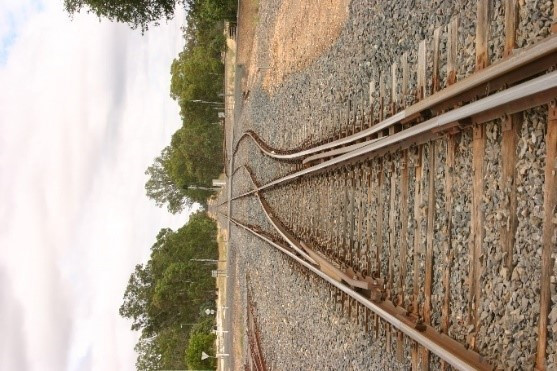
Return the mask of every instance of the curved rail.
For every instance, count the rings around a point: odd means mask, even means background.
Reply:
[[[362,294],[340,282],[315,266],[302,259],[284,246],[259,233],[252,228],[230,217],[231,222],[239,227],[244,229],[264,241],[268,243],[335,287],[348,295],[370,310],[397,329],[435,354],[446,361],[454,367],[460,370],[491,370],[494,368],[478,354],[464,347],[463,345],[446,335],[438,333],[435,329],[425,324],[420,330],[416,329],[416,324],[412,318],[406,315],[404,309],[397,307],[390,301],[374,302]]]
[[[259,192],[256,192],[256,195],[259,202],[264,211],[264,214],[275,229],[281,236],[291,247],[294,250],[312,264],[318,265],[317,261],[311,256],[307,252],[304,247],[297,243],[295,238],[291,232],[273,215],[267,202],[263,200]],[[246,165],[242,165],[247,171],[253,184],[256,188],[259,186],[250,167]]]
[[[508,113],[517,112],[525,108],[515,103],[539,94],[544,98],[540,100],[530,99],[526,102],[531,106],[539,105],[554,98],[557,94],[557,70],[525,82],[489,96],[448,112],[440,115],[397,133],[372,142],[365,142],[365,145],[352,151],[277,179],[248,192],[232,197],[232,200],[237,199],[286,182],[291,181],[301,176],[313,174],[328,168],[369,154],[404,141],[410,142],[420,136],[447,129],[450,125],[465,119],[490,112],[501,107],[505,107]]]
[[[479,355],[447,336],[437,332],[430,326],[425,325],[417,329],[416,319],[403,313],[403,309],[388,301],[376,302],[347,286],[352,284],[337,274],[339,269],[332,264],[330,268],[325,257],[318,255],[306,244],[298,239],[284,227],[278,219],[274,217],[268,204],[261,196],[261,191],[306,175],[316,174],[329,168],[342,166],[347,163],[370,155],[429,140],[439,131],[446,130],[456,124],[469,125],[462,120],[472,118],[472,122],[479,124],[489,121],[486,117],[494,117],[495,112],[508,114],[543,104],[557,97],[557,72],[551,72],[475,101],[472,94],[485,86],[488,93],[503,87],[501,80],[508,77],[512,84],[542,73],[549,58],[557,61],[557,34],[529,48],[517,51],[514,55],[491,66],[425,99],[370,128],[332,142],[295,152],[274,149],[262,141],[254,131],[244,133],[233,149],[235,154],[243,138],[250,136],[264,153],[274,158],[288,160],[301,159],[306,164],[320,160],[324,162],[280,178],[263,185],[258,185],[250,169],[245,165],[256,188],[234,197],[229,196],[230,201],[255,193],[268,219],[290,247],[261,234],[255,229],[228,216],[229,221],[253,234],[267,242],[353,298],[399,330],[458,369],[493,369],[490,365]],[[372,135],[400,123],[418,122],[422,117],[432,117],[427,113],[435,111],[439,115],[395,134],[384,137],[372,139]],[[521,77],[520,72],[537,60],[537,69]],[[448,107],[452,108],[456,98],[467,105],[442,113]],[[285,230],[280,234],[280,225]]]
[[[267,201],[263,198],[259,192],[255,192],[257,197],[266,217],[275,229],[290,246],[294,250],[309,262],[328,274],[330,276],[341,282],[345,282],[350,285],[365,290],[370,290],[373,285],[378,285],[378,283],[370,277],[362,277],[352,271],[344,271],[331,262],[308,243],[304,243],[303,241],[299,241],[279,219],[275,217],[273,212]],[[256,188],[258,185],[251,169],[248,165],[244,165],[250,176],[252,183]]]
[[[490,83],[510,73],[542,59],[557,60],[557,33],[531,46],[515,51],[513,55],[505,59],[500,60],[464,79],[428,97],[376,124],[371,127],[343,138],[302,150],[297,151],[296,149],[284,150],[272,147],[266,143],[252,130],[245,131],[234,146],[233,155],[237,152],[241,141],[245,138],[250,137],[264,154],[278,160],[296,160],[322,152],[332,150],[326,155],[322,154],[312,158],[313,160],[344,153],[361,147],[362,143],[355,144],[351,147],[338,149],[334,153],[336,147],[348,146],[357,141],[363,140],[405,120],[419,117],[421,113],[430,110],[440,104],[481,87],[487,90],[491,90],[510,81],[494,83],[490,87]],[[517,81],[529,76],[518,73],[512,78]],[[540,71],[533,69],[534,73]],[[537,68],[546,68],[542,66]]]

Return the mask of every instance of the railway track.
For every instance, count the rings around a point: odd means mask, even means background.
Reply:
[[[391,104],[391,116],[382,120],[385,110],[380,107],[379,113],[370,108],[357,107],[352,111],[352,103],[348,104],[348,116],[345,127],[333,136],[322,139],[316,144],[306,144],[301,147],[286,150],[273,147],[265,142],[252,130],[245,131],[236,143],[233,153],[236,154],[241,143],[249,138],[258,146],[262,153],[277,160],[299,162],[306,164],[340,155],[384,139],[392,132],[400,132],[404,126],[409,127],[430,117],[486,96],[502,88],[544,72],[553,67],[557,58],[557,36],[551,36],[541,42],[517,51],[512,55],[480,71],[466,79],[451,85],[445,89],[419,101],[414,104],[395,113],[398,107],[396,99]],[[487,107],[476,108],[477,104],[437,118],[436,127],[455,123],[466,118],[489,121],[488,115],[495,117],[500,116],[502,112],[520,111],[529,105],[535,105],[535,102],[522,102],[515,108],[506,107],[498,108],[504,105],[534,95],[530,92],[524,92],[508,98],[509,102],[503,99],[499,102],[484,101]],[[374,82],[370,82],[370,99],[372,106],[374,100],[383,101],[384,96],[375,97]],[[406,76],[402,84],[402,95],[406,95],[408,81]],[[418,86],[419,96],[424,95],[425,81],[423,81],[424,86]],[[551,97],[555,96],[555,91],[549,91],[545,93]],[[426,68],[424,60],[417,70]],[[312,136],[322,137],[324,133],[313,133]],[[548,85],[542,90],[549,90],[554,86]],[[447,80],[454,72],[449,70]],[[483,117],[477,117],[480,113],[484,113]],[[342,121],[336,126],[343,126]],[[400,86],[395,85],[395,90]],[[457,19],[453,23],[458,24]]]
[[[246,282],[248,282],[247,299],[246,297],[247,309],[247,326],[248,352],[249,356],[245,366],[246,371],[254,370],[255,371],[263,371],[267,370],[265,359],[261,348],[260,333],[259,327],[256,319],[255,304],[252,299],[251,290],[249,284],[249,274],[246,278]]]
[[[462,81],[455,81],[458,18],[434,33],[432,63],[427,64],[425,40],[419,47],[414,88],[409,82],[411,70],[404,58],[389,71],[392,88],[387,90],[383,81],[370,83],[370,93],[360,106],[349,103],[345,113],[338,113],[334,131],[322,125],[304,131],[305,138],[299,146],[284,150],[266,143],[254,131],[247,131],[236,141],[235,154],[251,140],[264,155],[278,162],[287,162],[291,170],[269,181],[261,182],[247,161],[233,171],[233,196],[214,205],[218,209],[231,202],[237,210],[228,218],[233,224],[267,242],[310,272],[328,282],[342,309],[371,331],[386,333],[386,349],[402,356],[404,344],[410,341],[412,369],[425,366],[464,369],[493,369],[502,365],[505,355],[488,353],[497,344],[506,351],[512,350],[513,330],[526,334],[529,341],[515,345],[527,347],[533,357],[525,367],[550,370],[548,346],[556,346],[548,318],[552,308],[551,291],[555,283],[557,196],[556,174],[557,168],[557,35],[553,34],[524,50],[514,50],[516,1],[505,1],[505,44],[501,59],[489,65],[489,1],[479,0],[476,30],[476,72]],[[439,40],[447,31],[446,77],[440,78]],[[518,300],[532,306],[530,313],[518,313]],[[544,174],[541,183],[529,175],[536,171]],[[489,297],[495,293],[506,300],[490,302]],[[534,271],[527,272],[526,262],[536,262]],[[406,106],[406,98],[412,89],[414,102]],[[520,316],[521,325],[509,325]],[[401,65],[402,79],[396,78]],[[529,216],[535,213],[538,223]]]

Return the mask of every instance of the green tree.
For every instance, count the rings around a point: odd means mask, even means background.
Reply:
[[[177,213],[196,202],[206,207],[206,200],[214,193],[211,188],[212,179],[217,178],[223,169],[222,153],[223,133],[222,128],[218,125],[193,122],[182,127],[173,135],[170,146],[165,148],[161,154],[145,172],[149,177],[145,185],[147,196],[155,201],[158,207],[166,205],[170,213]]]
[[[176,182],[178,187],[183,190],[199,187],[210,187],[212,183],[212,179],[217,178],[222,171],[224,165],[222,160],[223,146],[223,133],[222,129],[219,125],[211,124],[207,125],[199,122],[192,122],[180,128],[172,137],[171,144],[172,149],[169,159],[169,167],[170,177]]]
[[[210,354],[214,354],[215,348],[214,343],[215,345],[216,334],[199,332],[192,334],[189,340],[185,353],[185,361],[189,369],[216,369],[216,358],[208,358],[204,360],[201,360],[202,352]]]
[[[153,285],[154,281],[151,272],[149,263],[145,265],[137,264],[134,271],[130,276],[126,290],[124,294],[124,302],[119,310],[120,315],[126,318],[132,319],[132,330],[139,330],[143,328],[149,328],[150,322],[149,313],[149,308],[153,292]]]
[[[218,51],[222,50],[224,43],[224,36],[222,32],[222,20],[229,20],[234,21],[236,17],[237,0],[186,0],[186,5],[188,9],[187,21],[188,25],[184,36],[186,40],[186,46],[188,49],[195,45],[210,45],[217,46]],[[219,42],[221,46],[218,49]]]
[[[170,96],[179,103],[183,126],[172,137],[171,145],[163,150],[161,154],[146,171],[149,178],[146,184],[147,195],[154,200],[158,206],[166,205],[170,213],[178,213],[195,201],[206,208],[206,201],[213,193],[210,188],[212,179],[218,177],[223,168],[223,128],[218,124],[218,110],[222,109],[221,96],[223,89],[224,66],[221,60],[221,53],[225,45],[225,40],[222,31],[222,20],[236,15],[236,0],[184,0],[188,10],[187,26],[185,30],[186,46],[171,65],[171,81]]]
[[[224,44],[223,40],[219,37],[215,44],[196,45],[181,52],[171,65],[171,81],[170,96],[179,103],[181,110],[181,115],[184,120],[190,121],[200,121],[206,123],[216,122],[218,105],[209,102],[219,102],[223,99],[218,96],[223,90],[224,66],[220,59],[220,53]]]
[[[135,345],[134,349],[138,355],[136,363],[136,369],[139,371],[148,371],[162,369],[161,355],[161,351],[158,345],[157,336],[151,336],[149,337],[142,335],[139,339],[137,344]]]
[[[152,247],[149,259],[145,264],[138,264],[129,279],[120,313],[124,317],[132,320],[132,329],[142,333],[136,348],[138,354],[137,365],[138,370],[163,369],[185,369],[184,351],[188,343],[190,325],[202,319],[201,309],[214,302],[215,279],[211,275],[212,265],[204,264],[194,259],[216,259],[218,255],[216,237],[216,223],[203,212],[198,212],[191,215],[187,224],[175,231],[165,227],[160,230]],[[204,319],[204,325],[194,326],[195,332],[210,331],[211,323]]]
[[[161,20],[167,20],[173,17],[175,8],[176,0],[71,0],[64,0],[64,9],[71,15],[79,13],[84,7],[87,12],[91,12],[99,17],[104,17],[112,21],[126,23],[133,29],[139,28],[143,32],[147,30],[150,24],[158,25]]]
[[[176,183],[169,173],[169,163],[172,151],[171,147],[165,147],[160,156],[155,159],[153,164],[147,168],[145,174],[149,177],[145,185],[147,195],[150,199],[154,200],[157,206],[161,207],[166,204],[168,211],[174,214],[180,212],[186,207],[191,205],[192,201],[187,197],[185,192]]]
[[[211,333],[215,324],[215,320],[214,317],[205,317],[195,324],[193,325],[191,329],[190,334],[203,333]]]
[[[157,280],[153,296],[153,304],[157,313],[164,313],[177,322],[186,322],[195,321],[197,314],[194,310],[199,304],[199,301],[205,296],[203,291],[204,285],[204,276],[210,276],[210,272],[198,270],[195,262],[177,262],[169,265],[164,271],[161,278]]]
[[[150,336],[169,326],[189,322],[195,322],[199,316],[199,306],[213,296],[215,281],[211,274],[211,265],[202,264],[192,259],[213,259],[217,258],[216,225],[205,213],[199,212],[191,215],[187,224],[175,232],[167,228],[163,229],[158,233],[157,238],[151,249],[151,255],[149,260],[145,265],[138,264],[131,275],[124,296],[124,301],[120,309],[120,315],[132,320],[132,330],[142,330],[146,336]]]
[[[161,370],[183,370],[185,367],[183,356],[179,350],[186,348],[188,341],[187,330],[183,329],[178,326],[169,326],[161,331],[158,335],[158,344],[161,354]]]

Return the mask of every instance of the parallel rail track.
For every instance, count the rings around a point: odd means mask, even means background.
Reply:
[[[509,281],[516,264],[513,260],[514,232],[517,227],[516,182],[517,138],[519,134],[518,113],[542,106],[547,117],[545,145],[544,223],[540,270],[538,333],[535,366],[539,370],[546,369],[547,319],[551,303],[549,292],[555,229],[551,222],[557,206],[557,185],[555,173],[557,166],[557,35],[552,35],[526,49],[514,50],[506,44],[505,58],[486,68],[482,57],[487,47],[478,22],[476,60],[478,71],[462,81],[454,82],[454,68],[447,67],[447,87],[425,98],[425,62],[418,63],[417,103],[398,111],[394,84],[391,104],[370,92],[370,108],[346,123],[345,128],[331,137],[325,137],[322,127],[313,143],[290,149],[278,149],[265,142],[253,131],[246,131],[235,144],[234,154],[249,137],[266,157],[297,164],[297,170],[261,185],[247,164],[239,165],[231,174],[231,178],[244,169],[251,185],[248,190],[232,196],[230,183],[228,199],[215,203],[214,208],[256,197],[271,230],[229,215],[229,222],[268,243],[311,272],[328,282],[342,297],[350,313],[354,303],[365,309],[366,328],[378,326],[377,317],[384,321],[401,343],[401,333],[421,345],[412,352],[412,367],[416,368],[420,361],[429,363],[429,352],[440,357],[444,365],[448,364],[458,369],[492,369],[496,367],[477,351],[479,331],[483,324],[478,314],[481,296],[485,295],[481,286],[484,235],[482,222],[485,216],[482,208],[487,176],[484,166],[487,123],[499,125],[503,132],[494,140],[501,142],[501,155],[505,157],[501,169],[505,181],[511,184],[506,192],[509,213],[506,231],[501,231],[505,258],[501,265],[503,274]],[[452,210],[460,180],[451,173],[461,160],[457,151],[460,147],[471,147],[470,173],[469,189],[462,191],[470,195],[470,250],[466,271],[452,263],[455,254],[461,254],[452,245],[456,229],[451,220],[461,210]],[[451,303],[458,299],[449,284],[454,274],[466,275],[469,283],[468,297],[464,299],[467,318],[455,320]],[[470,327],[474,330],[467,335],[449,336],[450,328]],[[435,195],[440,191],[445,201],[441,206],[435,203]],[[447,235],[439,247],[434,240],[438,233]],[[488,1],[479,0],[478,15],[482,12]],[[442,224],[436,214],[440,210],[447,214]],[[432,300],[436,290],[443,296]],[[425,54],[425,43],[420,48],[420,55]],[[434,80],[439,78],[437,70],[432,73]],[[440,164],[446,167],[441,173],[437,168]],[[454,20],[448,29],[456,29]]]
[[[247,300],[247,327],[248,349],[249,359],[245,366],[246,371],[263,371],[267,370],[265,359],[261,347],[260,332],[256,317],[255,309],[255,305],[252,299],[251,291],[250,287],[248,286],[246,302]],[[245,276],[249,286],[249,277],[250,276]]]
[[[439,113],[472,101],[479,97],[486,96],[495,91],[546,71],[550,68],[555,66],[557,58],[557,35],[552,35],[541,42],[520,50],[507,58],[501,60],[461,81],[457,82],[409,107],[402,110],[383,120],[377,120],[381,116],[370,111],[367,118],[362,115],[364,123],[360,123],[360,128],[367,123],[370,127],[351,134],[346,130],[338,134],[340,138],[323,138],[322,143],[306,148],[295,148],[288,150],[272,147],[251,130],[244,132],[234,145],[234,155],[243,141],[250,138],[264,154],[277,160],[312,162],[320,159],[331,158],[354,150],[376,141],[383,139],[389,129],[398,125],[409,125],[419,122],[435,113]],[[444,116],[454,120],[447,123],[458,122],[462,117]],[[506,103],[501,102],[500,104],[494,103],[490,110]],[[349,122],[347,126],[356,127],[356,122]],[[470,112],[468,117],[478,113]],[[526,97],[533,94],[525,93]],[[514,100],[520,99],[516,96]]]
[[[340,282],[310,263],[301,258],[290,249],[242,222],[232,219],[235,225],[249,232],[271,245],[335,287],[368,309],[395,328],[448,362],[454,367],[464,370],[488,370],[494,368],[477,354],[445,335],[440,334],[429,326],[416,324],[415,320],[403,309],[387,301],[373,301],[366,295]]]

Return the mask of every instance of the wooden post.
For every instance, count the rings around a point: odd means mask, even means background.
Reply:
[[[518,21],[517,0],[505,0],[505,11],[505,41],[503,57],[511,55],[513,51],[516,47],[516,28]]]
[[[405,306],[405,282],[407,271],[406,261],[407,259],[407,252],[408,218],[408,150],[404,149],[402,152],[402,156],[400,161],[401,171],[401,178],[400,182],[401,192],[400,206],[401,210],[401,222],[400,245],[400,258],[401,262],[400,267],[400,288],[399,286],[400,295],[399,299],[400,305]],[[401,107],[406,108],[406,99],[408,92],[408,72],[407,53],[404,53],[401,58],[402,70],[402,81],[401,94],[402,98]]]
[[[389,243],[388,266],[389,273],[387,283],[388,290],[387,291],[387,299],[393,301],[394,299],[393,295],[394,285],[394,253],[396,248],[395,225],[395,206],[396,184],[395,177],[396,179],[396,174],[393,157],[391,154],[391,162],[389,166],[390,176],[389,217]],[[389,348],[391,343],[390,339],[393,331],[390,324],[387,329],[388,333]],[[401,346],[399,341],[397,349]],[[400,341],[400,337],[396,340]]]
[[[340,223],[339,219],[340,215],[340,210],[338,206],[338,202],[333,202],[333,195],[338,194],[340,182],[338,178],[338,174],[335,169],[332,173],[333,179],[332,184],[333,188],[331,194],[331,198],[330,205],[333,205],[333,211],[332,215],[333,221],[333,233],[334,241],[331,248],[336,247],[333,251],[333,255],[338,255],[340,247],[340,234],[339,227]]]
[[[384,181],[384,173],[382,167],[382,160],[378,158],[378,165],[377,178],[378,176],[377,201],[378,207],[376,236],[376,271],[379,276],[383,275],[387,272],[381,272],[381,257],[380,257],[382,249],[383,239],[383,203],[381,199],[381,194],[382,188]]]
[[[476,123],[473,127],[473,140],[472,144],[473,158],[472,162],[473,170],[473,180],[471,220],[471,235],[472,235],[470,247],[471,253],[469,282],[470,280],[469,307],[470,314],[469,323],[474,326],[474,331],[469,335],[468,344],[474,350],[476,346],[476,339],[479,321],[478,310],[481,302],[480,298],[481,290],[480,286],[482,265],[483,215],[481,210],[482,198],[484,192],[483,185],[483,162],[485,151],[485,128],[482,123]],[[476,70],[481,70],[489,65],[488,44],[491,4],[491,0],[478,0],[477,7],[476,50]]]
[[[397,339],[397,358],[398,362],[403,362],[404,352],[404,337],[402,332],[400,331],[396,331]]]
[[[401,58],[402,70],[402,80],[401,101],[401,105],[402,107],[406,107],[407,103],[408,89],[409,83],[408,84],[409,79],[408,56],[406,52],[403,54]]]
[[[322,251],[325,252],[326,248],[325,246],[330,243],[330,231],[327,230],[332,227],[330,227],[330,210],[328,206],[329,185],[328,174],[323,177],[323,185],[324,189],[322,193],[322,209],[324,213],[322,223],[323,227],[320,229],[324,232],[321,239],[322,241],[323,247]]]
[[[476,43],[476,70],[480,70],[490,65],[490,60],[488,52],[489,29],[490,23],[490,18],[492,6],[491,0],[478,0],[477,7]]]
[[[538,338],[536,360],[536,369],[546,369],[547,329],[551,298],[550,285],[550,279],[553,269],[552,253],[554,247],[552,241],[556,228],[553,222],[554,214],[557,208],[557,108],[554,101],[549,105],[548,120],[546,138],[546,156],[545,173],[544,196],[543,242],[541,262],[540,303],[540,316],[538,326]]]
[[[510,278],[512,273],[513,263],[512,264],[516,229],[518,223],[516,211],[517,204],[516,191],[516,150],[521,124],[521,114],[514,114],[509,116],[505,116],[502,121],[502,139],[501,148],[502,170],[502,180],[501,189],[506,190],[507,192],[508,211],[509,213],[507,225],[500,230],[502,247],[502,251],[506,252],[505,261],[505,266],[507,270],[506,279]],[[508,56],[512,54],[513,50],[516,46],[517,4],[517,0],[505,0],[505,37],[504,56]]]
[[[456,81],[457,66],[458,44],[458,34],[459,18],[455,16],[451,21],[448,28],[447,53],[447,85],[453,85]]]
[[[387,272],[385,272],[386,279],[387,283],[387,297],[390,301],[391,297],[392,281],[393,274],[392,269],[392,254],[393,250],[392,235],[392,231],[394,220],[394,216],[392,208],[394,204],[393,181],[393,164],[391,160],[387,169],[387,165],[383,161],[383,169],[382,173],[384,177],[385,170],[389,172],[388,176],[389,176],[388,180],[383,177],[384,182],[389,181],[390,185],[389,206],[389,213],[388,217],[389,229],[389,233],[387,237],[388,238],[389,246],[388,250],[386,251],[387,255]],[[387,347],[387,350],[390,354],[392,351],[392,343],[391,339],[392,333],[392,329],[390,324],[386,322],[385,326]]]
[[[436,93],[440,88],[439,66],[440,48],[440,39],[441,27],[439,27],[434,30],[433,47],[433,60],[432,83],[432,94]]]
[[[358,197],[359,201],[358,205],[357,232],[356,245],[357,251],[357,260],[359,265],[361,266],[361,261],[362,239],[362,234],[364,214],[363,207],[364,203],[363,201],[363,197]],[[358,185],[357,189],[364,190],[364,178],[365,174],[361,165],[358,170]]]
[[[436,141],[431,141],[429,145],[429,173],[427,221],[426,250],[425,267],[424,298],[425,302],[423,311],[425,324],[431,324],[431,302],[433,273],[433,248],[434,230],[435,208],[435,178],[436,166],[435,162],[436,150]],[[425,366],[429,364],[429,351],[425,348],[423,348],[422,357],[422,362]]]
[[[419,352],[418,354],[419,347],[418,343],[414,341],[412,341],[411,354],[411,360],[412,370],[415,371],[419,370],[419,358],[418,360]]]
[[[447,138],[447,146],[445,184],[445,208],[447,213],[445,250],[443,256],[445,260],[445,269],[443,273],[443,285],[445,289],[442,305],[441,330],[444,334],[448,334],[450,323],[450,277],[453,258],[452,243],[452,219],[453,199],[452,195],[454,166],[455,162],[456,142],[455,137],[453,133],[448,133]],[[450,86],[456,82],[456,68],[458,37],[458,25],[459,19],[455,16],[451,21],[448,28],[447,53],[447,85]],[[441,364],[442,370],[446,370],[448,365],[444,360]]]
[[[370,119],[369,126],[371,127],[374,123],[375,120],[374,115],[374,107],[375,87],[375,80],[371,80],[369,86],[369,97],[370,115]]]
[[[341,214],[342,218],[342,226],[341,230],[342,236],[341,242],[343,251],[343,257],[342,261],[346,263],[348,255],[347,249],[347,245],[349,245],[348,236],[348,227],[349,211],[350,213],[349,206],[349,200],[350,202],[349,193],[349,189],[348,180],[349,174],[346,168],[343,172],[342,181],[342,187],[344,192],[344,198],[343,203],[344,207]]]
[[[554,0],[553,3],[554,14],[553,15],[553,22],[552,27],[551,29],[552,33],[557,33],[557,0]]]
[[[379,80],[379,111],[380,109],[379,116],[379,121],[382,121],[384,117],[384,113],[385,95],[385,84],[383,75],[381,73]]]
[[[443,284],[445,291],[442,304],[441,327],[441,332],[448,335],[450,319],[450,276],[453,257],[452,244],[452,203],[453,199],[452,195],[453,179],[454,166],[455,162],[456,143],[454,135],[450,134],[447,137],[446,171],[445,178],[445,207],[447,214],[447,219],[445,229],[446,241],[444,245],[445,247],[443,257],[445,264],[443,275]],[[447,363],[443,360],[442,365],[443,370],[447,370]]]
[[[515,234],[518,223],[516,210],[517,206],[516,187],[516,151],[521,125],[521,120],[522,114],[515,114],[504,117],[502,123],[502,139],[501,148],[502,170],[502,180],[501,189],[506,190],[507,194],[508,209],[509,215],[506,225],[502,227],[500,232],[501,236],[502,251],[506,253],[504,265],[507,269],[507,278],[510,278],[513,267],[513,254],[515,239]]]
[[[354,133],[354,129],[353,125],[350,125],[351,119],[352,106],[353,104],[351,94],[348,101],[348,103],[346,113],[346,129],[344,133],[344,135],[345,137],[349,135],[350,126],[351,128],[352,126],[352,134]]]
[[[398,67],[396,62],[391,65],[391,71],[392,87],[391,94],[392,108],[392,112],[390,112],[394,115],[397,112],[398,108],[398,88],[397,69]]]
[[[423,146],[418,146],[418,157],[415,172],[415,185],[414,214],[416,225],[416,229],[414,235],[414,266],[413,309],[414,314],[419,314],[419,263],[419,257],[423,248],[421,245],[421,209],[423,191],[421,183],[423,175],[422,156]],[[422,40],[418,47],[417,83],[416,97],[418,101],[424,99],[426,95],[426,40]],[[420,362],[420,354],[423,354],[420,346],[417,344],[412,350],[412,359],[413,369],[417,369]],[[427,352],[427,349],[423,348],[423,351]],[[425,366],[422,360],[422,367]]]
[[[389,166],[390,175],[390,179],[389,214],[389,243],[388,266],[389,271],[388,275],[387,284],[388,289],[387,292],[387,298],[392,301],[393,299],[392,291],[396,288],[393,287],[394,275],[393,269],[394,261],[394,253],[396,248],[395,225],[395,207],[396,185],[396,172],[394,166],[393,156],[391,154],[391,162]]]
[[[372,172],[371,163],[368,164],[369,171],[367,175],[367,203],[368,207],[371,207],[372,201]],[[371,238],[372,240],[371,233],[371,228],[372,230],[371,221],[371,216],[366,211],[367,219],[367,226],[366,230],[367,238],[367,250],[371,252],[371,245],[372,247]],[[367,264],[368,275],[371,275],[373,269],[371,264],[371,260],[368,253],[366,254]]]
[[[423,174],[422,157],[422,146],[419,146],[415,165],[415,185],[414,208],[415,229],[414,234],[414,246],[413,267],[414,271],[413,284],[413,298],[412,313],[416,316],[419,312],[419,275],[420,271],[419,266],[419,254],[421,251],[421,213],[420,209],[422,201],[422,190],[421,183]],[[412,349],[412,361],[413,369],[417,371],[419,362],[418,355],[419,347],[417,343],[415,343]]]
[[[351,266],[353,265],[354,253],[354,237],[355,215],[354,213],[355,209],[354,205],[355,199],[355,167],[351,167],[348,173],[349,183],[350,181],[350,187],[348,190],[349,198],[347,199],[348,205],[348,211],[347,215],[348,221],[348,237],[347,235],[348,243],[348,248],[349,252],[348,261],[348,265]]]
[[[361,101],[360,120],[360,125],[359,130],[361,131],[364,129],[365,125],[366,112],[365,107],[366,107],[365,100],[365,95],[362,91],[361,97]]]
[[[377,193],[378,210],[377,225],[376,256],[377,264],[376,262],[377,271],[376,271],[379,277],[386,278],[387,272],[382,272],[381,261],[381,256],[383,248],[383,207],[382,192],[382,188],[385,182],[384,172],[383,165],[384,167],[383,159],[378,159],[378,169],[377,173],[378,179],[378,195]],[[378,332],[382,327],[378,321],[378,315],[376,322],[377,330]],[[390,338],[387,338],[387,349],[390,353]]]
[[[481,209],[484,182],[483,181],[483,162],[485,151],[485,127],[481,124],[476,124],[473,128],[473,140],[472,144],[473,156],[472,167],[473,165],[473,179],[471,223],[471,232],[470,247],[471,253],[470,266],[470,291],[469,302],[470,324],[474,326],[474,331],[469,340],[469,346],[474,349],[477,332],[478,320],[478,311],[480,303],[480,282],[482,266],[483,216]]]
[[[426,84],[426,41],[422,40],[419,45],[418,54],[417,79],[417,100],[421,100],[425,98],[426,94],[426,88],[425,90]]]
[[[401,189],[401,197],[400,201],[401,219],[400,248],[400,271],[399,300],[400,304],[404,306],[404,297],[406,272],[407,246],[408,224],[408,154],[406,150],[402,153],[401,167],[402,165],[400,185]]]

